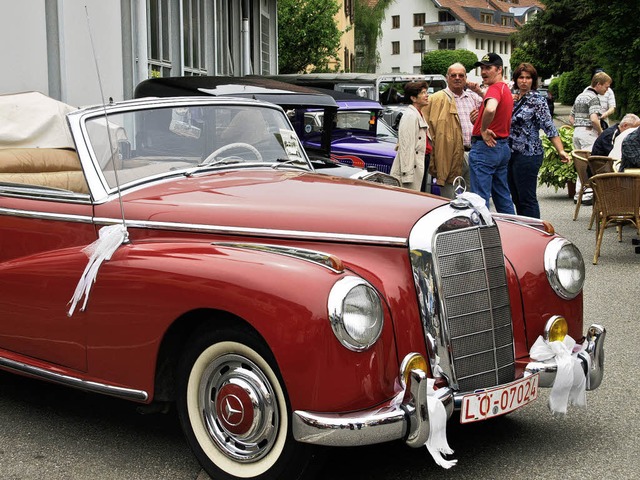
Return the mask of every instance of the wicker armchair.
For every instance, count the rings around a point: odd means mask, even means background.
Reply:
[[[618,241],[622,241],[622,225],[630,223],[635,226],[637,235],[640,235],[640,175],[624,173],[604,173],[591,177],[590,182],[595,194],[596,200],[593,211],[597,211],[596,246],[594,255],[593,264],[597,264],[604,232],[607,227],[616,225],[618,232]]]
[[[613,166],[616,159],[607,156],[589,155],[588,160],[589,169],[592,176],[603,173],[612,173],[615,171]],[[588,229],[591,230],[595,219],[595,212],[597,211],[597,207],[595,205],[597,199],[594,195],[593,203],[594,202],[594,206]]]
[[[588,158],[588,162],[591,173],[593,175],[604,173],[613,173],[614,171],[613,165],[616,159],[606,156],[590,155]]]
[[[589,165],[588,160],[590,156],[590,151],[584,150],[573,150],[572,155],[575,168],[581,183],[581,187],[579,191],[573,218],[574,222],[576,220],[582,203],[582,199],[583,195],[588,188],[591,188],[589,176],[587,170]],[[593,222],[593,213],[589,227],[590,229]]]

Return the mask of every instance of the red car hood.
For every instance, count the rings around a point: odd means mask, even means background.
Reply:
[[[125,194],[124,205],[126,218],[131,220],[283,230],[381,236],[407,237],[413,224],[428,211],[446,202],[441,198],[372,183],[289,170],[257,169],[237,169],[226,172],[207,173],[165,181]],[[96,216],[119,217],[119,203],[115,200],[96,208]]]

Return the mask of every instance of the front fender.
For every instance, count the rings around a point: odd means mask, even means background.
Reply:
[[[215,328],[216,312],[225,312],[245,321],[258,331],[274,354],[288,391],[293,408],[323,411],[356,409],[381,402],[393,395],[393,383],[397,376],[396,354],[389,312],[385,306],[385,325],[380,339],[371,349],[359,353],[346,350],[335,337],[328,320],[327,303],[328,293],[335,282],[351,272],[336,272],[312,262],[267,251],[206,243],[148,242],[122,246],[100,270],[85,312],[78,313],[86,316],[89,370],[92,376],[118,379],[119,383],[152,392],[157,354],[162,338],[175,320],[191,310],[211,310],[211,327]]]
[[[548,319],[554,315],[562,315],[567,319],[569,328],[569,335],[579,341],[583,336],[583,297],[581,293],[572,300],[567,300],[559,297],[552,288],[547,278],[544,263],[544,255],[546,247],[558,235],[551,235],[537,229],[510,222],[498,222],[502,240],[503,250],[518,280],[522,302],[522,316],[525,322],[527,346],[529,350],[537,338],[544,331],[544,327]]]

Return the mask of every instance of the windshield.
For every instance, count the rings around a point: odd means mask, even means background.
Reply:
[[[377,127],[377,136],[378,140],[382,141],[386,141],[394,143],[397,143],[398,139],[398,133],[382,118],[378,118]]]
[[[374,110],[338,110],[335,121],[334,129],[334,133],[339,134],[343,130],[349,130],[351,134],[365,134],[371,136],[375,135],[382,136],[392,136],[397,137],[396,132],[389,132],[387,126],[382,126],[378,125],[378,113]],[[324,113],[320,111],[307,111],[305,114],[305,134],[321,133],[323,129],[323,119]]]
[[[278,162],[296,163],[310,168],[305,154],[296,135],[282,111],[276,109],[250,105],[235,106],[225,105],[207,105],[149,109],[109,114],[107,123],[103,116],[91,118],[85,125],[94,156],[110,188],[149,177],[199,168],[214,168],[231,164],[256,165]]]
[[[388,81],[380,81],[378,87],[379,102],[383,105],[389,105],[393,106],[398,105],[402,105],[406,103],[404,97],[404,86],[409,80],[390,80]],[[431,94],[446,88],[447,84],[445,78],[434,78],[424,77],[428,85],[428,93]],[[420,78],[416,78],[415,81],[421,80]]]

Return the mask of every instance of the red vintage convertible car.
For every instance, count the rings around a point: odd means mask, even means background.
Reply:
[[[464,193],[452,201],[391,186],[316,174],[280,106],[243,98],[170,98],[137,100],[75,110],[34,93],[0,98],[0,369],[145,404],[174,402],[189,445],[212,479],[299,479],[311,463],[315,445],[344,446],[402,440],[412,447],[429,446],[434,407],[461,422],[483,420],[515,410],[536,399],[538,388],[557,385],[567,359],[576,366],[587,391],[599,387],[603,374],[605,329],[596,324],[583,328],[582,288],[585,268],[579,250],[545,223],[528,218],[487,215]],[[534,346],[552,351],[569,344],[567,354],[532,355]]]

